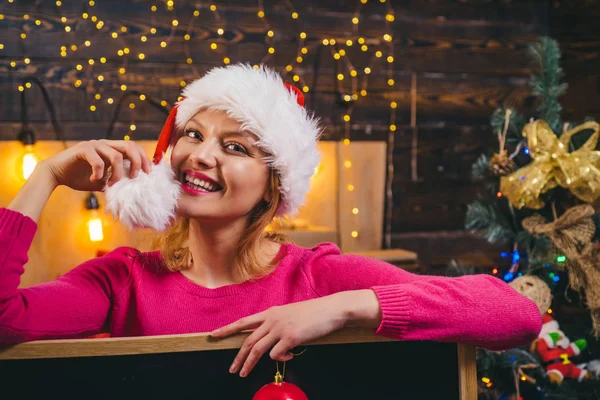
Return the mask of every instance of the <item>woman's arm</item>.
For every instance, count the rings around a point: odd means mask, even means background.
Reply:
[[[112,303],[122,290],[128,287],[131,266],[136,251],[127,248],[118,249],[104,257],[91,260],[83,264],[56,280],[22,289],[18,289],[27,259],[27,252],[35,235],[36,225],[33,220],[15,211],[7,209],[0,209],[0,345],[4,345],[40,339],[77,338],[100,332],[106,325]]]
[[[42,212],[46,205],[48,200],[58,185],[53,180],[48,168],[46,168],[43,161],[37,165],[32,174],[18,193],[8,206],[9,209],[19,212],[37,223]]]
[[[381,321],[375,333],[403,340],[430,340],[456,342],[476,345],[494,350],[523,346],[536,338],[541,328],[541,317],[536,305],[531,301],[518,293],[503,281],[488,275],[472,275],[454,278],[437,276],[425,276],[413,274],[381,261],[354,255],[342,255],[333,253],[311,259],[304,263],[305,272],[315,292],[321,297],[337,293],[350,292],[345,294],[347,309],[344,314],[349,316],[348,323],[371,326],[376,322],[375,311],[369,295],[364,293],[364,289],[370,289],[378,299],[381,316]]]
[[[269,352],[272,359],[286,361],[294,357],[289,352],[292,348],[347,326],[359,326],[377,328],[376,333],[400,340],[419,340],[442,341],[478,345],[489,349],[498,350],[525,345],[535,338],[541,329],[541,319],[537,306],[500,280],[486,275],[467,276],[455,278],[414,275],[387,263],[359,256],[342,255],[334,245],[327,244],[314,248],[299,262],[307,280],[318,298],[270,308],[265,311],[246,317],[212,332],[212,336],[223,337],[248,329],[255,329],[244,342],[229,371],[246,377],[264,353]]]
[[[63,185],[82,191],[101,191],[106,186],[118,181],[124,175],[123,160],[130,160],[130,177],[135,177],[141,169],[149,173],[152,163],[140,146],[130,141],[99,140],[79,143],[39,163],[31,176],[7,208],[0,210],[0,345],[39,339],[79,337],[99,331],[105,324],[115,294],[126,286],[135,251],[131,249],[117,249],[108,256],[87,262],[55,281],[19,290],[20,279],[28,259],[27,254],[37,228],[36,224],[49,198],[56,187]]]

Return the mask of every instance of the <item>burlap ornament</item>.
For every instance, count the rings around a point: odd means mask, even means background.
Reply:
[[[543,280],[536,276],[530,275],[524,275],[513,280],[509,285],[518,292],[532,301],[537,305],[541,315],[544,315],[550,307],[552,300],[552,296],[550,288]]]
[[[568,272],[570,287],[585,295],[586,305],[590,311],[593,324],[593,332],[596,337],[600,337],[600,270],[597,266],[597,253],[592,242],[595,231],[595,225],[592,217],[596,212],[591,205],[586,204],[570,208],[562,215],[553,222],[547,223],[544,218],[537,214],[522,221],[523,227],[532,234],[548,236],[557,253],[566,256],[565,266]]]

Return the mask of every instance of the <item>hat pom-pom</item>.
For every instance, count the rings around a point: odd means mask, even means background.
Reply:
[[[180,183],[175,179],[175,175],[170,166],[163,162],[154,165],[149,175],[141,170],[134,179],[129,178],[129,161],[126,161],[124,167],[124,177],[112,186],[105,188],[105,194],[107,199],[106,210],[110,212],[124,224],[130,228],[151,228],[157,231],[163,231],[171,224],[175,217],[176,204],[180,194]]]

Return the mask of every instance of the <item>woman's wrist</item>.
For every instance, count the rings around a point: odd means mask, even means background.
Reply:
[[[374,291],[370,289],[346,291],[335,294],[337,303],[343,319],[345,327],[352,327],[379,328],[382,318],[381,308],[377,297]]]
[[[56,180],[51,167],[48,163],[48,160],[41,160],[36,166],[33,172],[31,177],[35,179],[38,184],[40,183],[53,191],[60,185]]]
[[[49,198],[58,185],[57,185],[48,169],[44,165],[42,160],[36,167],[29,178],[8,206],[7,208],[19,212],[37,222]]]

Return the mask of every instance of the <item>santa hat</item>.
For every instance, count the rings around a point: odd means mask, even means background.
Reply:
[[[305,110],[303,93],[295,87],[284,83],[279,74],[263,66],[256,69],[245,63],[211,69],[206,75],[186,86],[182,93],[183,99],[174,106],[160,134],[153,160],[154,166],[149,175],[140,170],[139,176],[131,180],[126,173],[124,178],[106,189],[107,204],[106,209],[130,227],[149,227],[159,231],[164,230],[175,217],[175,209],[180,190],[171,167],[167,164],[169,157],[164,157],[177,138],[177,134],[194,115],[204,109],[221,110],[241,124],[241,129],[251,132],[258,137],[257,145],[268,154],[267,162],[279,175],[282,201],[275,215],[294,215],[302,203],[309,188],[309,182],[320,161],[320,155],[316,145],[320,135],[319,121]]]
[[[556,320],[555,321],[551,315],[546,313],[542,317],[542,328],[539,334],[539,337],[552,332],[556,332],[560,330],[558,322]]]
[[[561,332],[558,322],[551,317],[549,313],[542,316],[542,328],[539,334],[538,333],[538,338],[545,341],[549,348],[559,347],[563,348],[567,348],[570,344],[570,340],[566,336],[562,330]],[[550,335],[550,333],[557,333],[559,336],[558,340],[555,343],[553,339]],[[578,350],[574,345],[574,349],[577,353]]]

